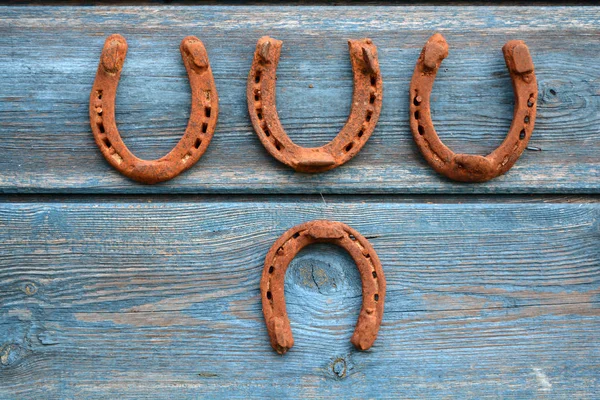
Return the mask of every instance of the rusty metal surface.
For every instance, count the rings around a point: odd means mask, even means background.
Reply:
[[[377,336],[383,315],[386,287],[385,277],[377,254],[367,239],[346,224],[325,220],[314,220],[296,226],[285,232],[272,246],[266,257],[260,286],[263,312],[272,347],[280,354],[284,354],[293,346],[294,342],[285,302],[284,291],[285,274],[289,264],[300,250],[313,243],[332,243],[343,248],[351,255],[359,271],[362,282],[362,306],[351,342],[360,350],[367,350],[372,346]]]
[[[90,98],[90,122],[96,143],[106,160],[116,169],[124,175],[139,182],[151,184],[169,180],[193,166],[205,152],[213,136],[218,116],[218,96],[207,54],[203,44],[198,38],[191,36],[184,38],[180,46],[181,55],[188,74],[191,88],[192,99],[190,116],[187,128],[183,136],[177,144],[168,154],[157,160],[143,160],[132,154],[123,141],[116,126],[115,117],[115,98],[121,72],[128,48],[125,38],[116,34],[108,37],[105,41]]]
[[[410,86],[410,125],[414,140],[430,166],[440,173],[453,180],[467,182],[482,182],[487,181],[505,173],[512,167],[526,147],[534,128],[538,91],[533,62],[528,49],[523,41],[513,40],[506,43],[502,49],[512,82],[515,99],[515,104],[512,124],[506,137],[502,144],[487,156],[454,153],[440,140],[433,126],[430,109],[430,96],[437,72],[442,62],[448,55],[448,46],[443,36],[438,33],[432,36],[425,45],[416,64]]]
[[[254,129],[265,148],[276,159],[300,172],[314,173],[327,171],[345,163],[357,154],[371,135],[377,123],[381,109],[383,85],[377,55],[377,49],[370,39],[349,40],[348,44],[353,73],[354,87],[350,114],[344,127],[332,141],[320,147],[307,148],[296,145],[287,135],[280,122],[276,107],[276,73],[281,51],[282,41],[265,36],[258,40],[252,66],[248,75],[247,90],[247,101],[249,113]]]

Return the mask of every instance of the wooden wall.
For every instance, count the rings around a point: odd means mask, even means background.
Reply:
[[[15,6],[0,9],[0,398],[316,398],[598,398],[600,391],[600,69],[600,7],[343,6],[154,6],[123,7]],[[164,184],[145,186],[126,179],[106,163],[96,146],[89,127],[88,99],[104,38],[113,33],[123,34],[130,43],[117,98],[117,123],[127,145],[141,158],[159,158],[175,145],[186,126],[190,105],[189,85],[177,46],[187,34],[200,37],[207,48],[220,97],[219,124],[206,154],[191,170]],[[384,84],[384,103],[378,127],[358,156],[344,166],[320,175],[299,174],[274,160],[264,149],[252,129],[247,113],[245,85],[257,38],[266,34],[285,41],[278,72],[277,101],[280,119],[293,140],[304,146],[320,146],[333,138],[346,121],[353,86],[346,40],[370,36],[377,46]],[[408,85],[420,49],[433,32],[443,32],[451,49],[438,75],[432,97],[433,118],[441,138],[455,151],[486,154],[501,143],[512,119],[513,95],[500,47],[509,39],[525,39],[532,54],[539,84],[538,117],[529,147],[509,173],[485,184],[451,183],[430,169],[414,146],[408,125]],[[371,241],[382,262],[388,284],[383,325],[374,347],[365,353],[355,350],[349,341],[361,302],[360,279],[350,257],[338,248],[322,244],[305,249],[293,261],[286,279],[286,300],[297,345],[283,357],[271,350],[261,312],[259,281],[264,258],[271,244],[292,225],[322,217],[349,223]]]

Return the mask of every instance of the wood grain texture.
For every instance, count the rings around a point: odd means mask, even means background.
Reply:
[[[0,138],[3,147],[0,159],[0,192],[13,193],[412,193],[600,193],[600,74],[596,66],[600,52],[600,7],[313,7],[233,7],[144,7],[3,7],[0,12]],[[105,162],[93,141],[87,115],[88,97],[104,38],[112,33],[123,33],[130,45],[117,98],[117,122],[127,146],[141,158],[157,158],[167,153],[179,139],[187,123],[190,102],[189,87],[177,48],[182,37],[196,35],[206,44],[220,96],[220,117],[214,139],[200,162],[185,174],[163,185],[145,186],[127,180]],[[269,157],[251,128],[243,91],[257,38],[267,34],[284,41],[277,86],[279,116],[290,137],[302,146],[318,146],[332,139],[347,119],[352,86],[346,39],[370,36],[377,46],[384,83],[384,102],[380,121],[371,139],[356,158],[341,168],[319,175],[298,174]],[[523,39],[529,46],[536,68],[540,92],[537,123],[529,148],[508,174],[485,184],[467,185],[448,181],[429,168],[413,144],[408,125],[408,85],[416,59],[427,38],[436,30],[444,34],[450,44],[450,54],[436,80],[432,107],[434,122],[443,141],[456,151],[484,154],[499,146],[512,120],[513,95],[500,47],[509,39]]]
[[[0,398],[100,398],[265,397],[518,398],[596,398],[600,387],[600,282],[600,203],[562,204],[443,204],[312,202],[110,202],[0,203]],[[284,358],[271,351],[260,307],[259,282],[265,254],[275,239],[290,227],[320,217],[346,222],[368,238],[382,261],[388,285],[385,314],[379,337],[369,352],[356,352],[349,341],[361,302],[360,278],[349,256],[339,249],[325,245],[309,247],[294,259],[286,276],[286,298],[296,345]]]

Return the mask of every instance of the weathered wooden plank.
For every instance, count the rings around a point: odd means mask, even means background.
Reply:
[[[600,203],[562,204],[439,204],[315,202],[259,202],[233,201],[222,203],[143,201],[95,203],[97,202],[0,203],[0,398],[111,398],[117,396],[144,398],[174,398],[204,396],[246,397],[353,397],[470,398],[595,397],[600,389],[600,306],[600,251],[598,246]],[[361,301],[359,277],[348,255],[330,246],[313,246],[296,257],[288,273],[285,293],[297,343],[284,358],[271,351],[262,317],[258,285],[264,256],[274,240],[289,227],[317,217],[345,221],[370,239],[383,264],[388,284],[384,322],[374,349],[364,353],[353,350],[349,340]]]
[[[0,190],[5,192],[156,193],[525,193],[599,193],[600,183],[600,83],[595,61],[600,53],[600,8],[592,7],[155,7],[7,7],[0,9],[0,128],[3,154],[0,158]],[[107,165],[94,144],[88,123],[87,103],[102,44],[108,34],[117,32],[124,34],[131,45],[118,94],[118,123],[127,145],[140,157],[155,158],[165,154],[178,140],[186,125],[190,99],[188,84],[178,51],[179,40],[191,33],[200,37],[207,47],[220,96],[221,111],[216,134],[205,156],[194,168],[170,183],[147,187],[127,180]],[[303,145],[320,145],[333,138],[346,120],[352,84],[345,39],[369,35],[378,46],[384,85],[384,103],[380,121],[374,135],[355,160],[333,171],[315,176],[296,173],[270,158],[251,129],[245,102],[245,82],[256,40],[265,33],[285,40],[278,81],[279,114],[292,139]],[[540,91],[537,125],[530,146],[541,151],[527,151],[508,175],[481,185],[454,184],[435,174],[424,162],[412,142],[407,120],[407,88],[416,58],[428,35],[440,30],[448,39],[452,51],[437,79],[433,107],[434,119],[441,136],[454,150],[484,154],[499,145],[512,119],[512,91],[500,49],[505,41],[519,37],[529,44],[536,67]]]
[[[359,203],[363,204],[384,203],[467,204],[495,204],[554,203],[596,203],[600,201],[600,196],[596,195],[490,195],[485,194],[441,195],[307,195],[300,196],[294,195],[201,195],[182,194],[178,195],[153,195],[149,196],[145,194],[137,195],[128,194],[112,195],[92,195],[64,194],[57,195],[43,194],[17,194],[8,195],[0,195],[0,203],[18,202],[23,203],[54,203],[59,202],[67,204],[74,203],[105,203],[136,202],[203,203],[214,203],[247,202],[251,203],[264,202],[322,202],[326,204],[331,202],[340,203]]]

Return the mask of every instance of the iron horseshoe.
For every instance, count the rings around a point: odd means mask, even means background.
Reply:
[[[430,95],[437,72],[443,60],[448,54],[448,46],[443,36],[437,32],[426,43],[416,64],[410,86],[410,125],[413,137],[422,154],[433,169],[451,179],[466,182],[484,182],[507,172],[518,159],[526,147],[533,131],[536,117],[536,103],[538,92],[533,62],[526,44],[519,40],[508,41],[502,48],[505,60],[512,82],[515,99],[513,119],[509,132],[501,145],[487,156],[464,154],[456,154],[442,143],[435,130],[431,119],[430,104]]]
[[[362,280],[362,306],[351,341],[359,350],[367,350],[372,346],[377,336],[384,310],[386,284],[382,266],[375,251],[367,239],[346,224],[324,220],[315,220],[292,227],[278,239],[271,248],[266,257],[260,286],[263,312],[272,347],[280,354],[286,353],[294,343],[284,297],[284,284],[285,274],[289,264],[300,250],[313,243],[333,243],[345,249],[355,261]]]
[[[307,148],[296,145],[287,135],[280,122],[276,107],[276,72],[283,42],[266,36],[258,40],[252,66],[248,75],[247,90],[247,98],[249,113],[254,129],[265,148],[276,159],[300,172],[313,173],[327,171],[345,163],[357,154],[371,135],[379,118],[382,102],[382,82],[377,55],[377,49],[370,39],[348,40],[354,83],[351,111],[346,124],[333,140],[321,147]]]
[[[105,41],[90,98],[90,123],[96,143],[106,160],[116,169],[124,175],[139,182],[150,184],[170,180],[191,167],[199,160],[206,150],[212,138],[217,123],[218,111],[218,96],[207,54],[203,44],[198,38],[191,36],[184,38],[180,46],[183,61],[187,71],[192,93],[191,111],[186,131],[178,143],[168,154],[157,160],[143,160],[137,157],[127,148],[120,135],[115,122],[115,101],[117,89],[128,46],[124,36],[116,34],[108,37]]]

